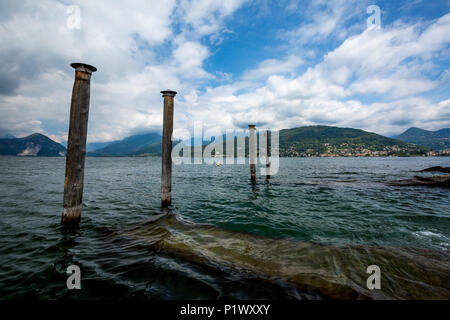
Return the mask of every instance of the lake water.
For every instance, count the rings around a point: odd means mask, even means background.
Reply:
[[[450,298],[450,189],[388,186],[385,181],[412,178],[418,170],[437,165],[450,167],[450,158],[281,158],[279,172],[267,183],[264,176],[258,176],[256,185],[250,185],[248,165],[177,165],[173,167],[173,210],[160,210],[160,157],[100,158],[87,158],[82,218],[79,230],[63,230],[60,225],[62,207],[65,158],[34,158],[0,157],[0,298],[71,299],[252,299],[274,298],[311,299],[328,297],[415,298]],[[81,267],[82,290],[67,290],[66,285],[66,268],[73,263]],[[366,286],[366,267],[372,263],[381,267],[381,290],[369,291]]]

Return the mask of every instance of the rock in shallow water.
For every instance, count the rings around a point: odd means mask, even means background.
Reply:
[[[416,176],[415,175],[413,179],[409,179],[394,181],[390,182],[389,185],[396,186],[420,186],[437,187],[450,188],[450,174],[446,175],[442,175],[429,177]]]
[[[450,173],[450,167],[447,167],[436,166],[428,168],[427,168],[420,171],[421,172],[435,172]]]
[[[449,256],[447,252],[416,248],[383,247],[351,245],[341,247],[304,242],[288,239],[277,239],[246,233],[227,230],[210,225],[192,223],[183,219],[177,214],[162,214],[140,224],[108,233],[106,241],[121,239],[132,242],[136,241],[156,249],[155,254],[167,255],[220,273],[235,274],[262,282],[290,284],[305,292],[318,292],[323,298],[342,299],[450,299]],[[367,267],[375,264],[381,268],[381,290],[369,290],[366,285],[368,275],[366,271]]]

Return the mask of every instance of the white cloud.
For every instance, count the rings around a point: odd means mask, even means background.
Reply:
[[[229,0],[225,1],[207,0],[199,0],[195,1],[191,0],[181,0],[178,11],[183,21],[191,27],[193,32],[199,37],[212,34],[218,32],[223,25],[224,19],[229,16],[243,4],[247,0]]]
[[[303,62],[302,58],[292,55],[287,57],[283,60],[273,59],[268,59],[261,62],[255,69],[247,70],[243,75],[243,79],[248,80],[254,80],[258,79],[265,78],[272,75],[283,74],[295,73],[297,67],[299,67]]]
[[[449,13],[428,26],[424,31],[420,32],[421,25],[404,25],[394,28],[385,28],[379,31],[366,31],[345,40],[340,46],[326,54],[321,62],[295,77],[281,73],[289,73],[292,67],[288,62],[296,60],[291,57],[281,61],[271,60],[264,61],[256,68],[244,73],[242,79],[248,81],[267,79],[262,86],[252,82],[238,82],[208,90],[203,96],[196,96],[196,104],[202,106],[202,111],[192,110],[192,117],[206,119],[212,123],[219,123],[224,127],[245,127],[250,122],[273,128],[282,128],[316,124],[324,124],[357,127],[388,135],[397,133],[401,130],[413,125],[430,129],[437,129],[450,124],[449,105],[448,100],[435,103],[419,95],[436,87],[446,78],[444,74],[439,81],[430,79],[428,74],[434,70],[433,59],[441,50],[445,50],[449,43],[450,28]],[[361,102],[361,96],[380,102]],[[239,93],[244,88],[252,88],[244,93]]]
[[[34,132],[46,133],[42,126],[45,121],[63,125],[68,123],[70,99],[74,71],[68,64],[77,61],[94,65],[99,69],[92,77],[90,120],[88,138],[91,142],[121,138],[139,130],[160,129],[162,122],[160,90],[170,88],[178,90],[181,94],[193,90],[198,83],[214,77],[204,70],[203,63],[210,55],[209,49],[201,43],[198,35],[183,33],[176,35],[173,27],[176,1],[151,1],[137,0],[127,2],[126,6],[120,2],[101,2],[82,0],[74,0],[66,5],[57,1],[43,0],[38,2],[29,0],[16,7],[13,1],[1,3],[3,13],[0,17],[0,38],[5,45],[0,47],[1,63],[0,74],[0,127],[18,136]],[[185,8],[183,19],[194,28],[199,35],[220,32],[224,19],[240,6],[243,1],[201,1],[197,2],[181,1],[180,7]],[[67,9],[72,4],[81,8],[81,26],[79,30],[67,28]],[[64,139],[66,134],[60,133],[59,140]]]
[[[69,66],[70,62],[79,61],[95,65],[99,70],[92,75],[91,106],[88,138],[90,142],[120,139],[136,132],[162,128],[162,99],[159,91],[167,88],[177,90],[174,127],[180,132],[200,119],[208,127],[219,126],[223,128],[246,127],[249,122],[272,128],[283,128],[314,124],[324,124],[358,127],[389,135],[411,125],[432,129],[450,125],[449,100],[437,101],[421,96],[448,80],[448,73],[436,66],[435,59],[444,59],[450,42],[450,13],[432,22],[411,24],[397,23],[377,31],[358,31],[345,23],[358,12],[353,6],[364,6],[364,2],[317,2],[308,9],[311,19],[286,36],[289,44],[297,46],[309,41],[321,41],[331,37],[342,38],[341,44],[327,53],[314,65],[305,65],[312,58],[316,58],[317,52],[306,48],[296,55],[292,49],[285,55],[263,60],[254,68],[246,70],[240,75],[223,74],[206,71],[204,64],[214,53],[214,46],[205,39],[216,41],[226,32],[226,21],[245,1],[178,1],[178,8],[175,1],[130,1],[124,11],[123,3],[111,2],[73,1],[81,10],[81,30],[71,30],[66,27],[66,5],[56,1],[44,0],[38,2],[30,1],[19,7],[14,1],[1,3],[0,18],[0,39],[9,45],[0,47],[0,127],[17,136],[37,132],[46,133],[43,124],[47,121],[63,126],[68,124],[70,97],[73,81],[73,70]],[[55,139],[65,139],[67,134],[58,129],[50,132]],[[213,80],[226,80],[226,84],[211,86]]]
[[[324,1],[314,1],[305,9],[306,13],[307,21],[302,21],[302,24],[296,29],[285,32],[282,37],[289,39],[292,44],[297,44],[301,45],[323,41],[333,34],[337,35],[341,38],[345,37],[347,33],[346,22],[357,15],[361,12],[365,12],[367,5],[367,1],[345,0],[335,0],[330,2]]]
[[[175,69],[173,71],[178,73],[180,77],[189,78],[201,78],[212,77],[202,68],[203,62],[210,54],[207,47],[197,42],[183,40],[178,40],[175,42],[179,43],[176,48],[173,52],[174,64]]]

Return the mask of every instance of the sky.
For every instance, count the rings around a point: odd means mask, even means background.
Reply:
[[[412,126],[435,131],[450,125],[450,0],[373,1],[357,0],[311,1],[225,0],[158,0],[114,1],[66,0],[1,0],[0,6],[0,135],[7,133],[20,137],[37,132],[42,133],[59,142],[67,140],[71,94],[75,71],[69,66],[73,62],[89,63],[99,69],[92,75],[88,142],[102,142],[116,140],[135,134],[161,130],[163,103],[160,91],[168,88],[178,92],[175,99],[174,136],[182,137],[185,130],[191,131],[195,123],[202,123],[204,128],[236,129],[255,124],[260,128],[280,129],[311,125],[324,125],[358,128],[392,137]],[[367,10],[373,4],[380,9],[379,27],[367,24],[378,22],[372,18],[376,12]]]

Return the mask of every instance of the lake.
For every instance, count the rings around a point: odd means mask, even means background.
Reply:
[[[160,210],[160,185],[161,157],[87,158],[81,224],[78,230],[64,230],[60,225],[62,207],[65,158],[44,158],[0,157],[0,298],[72,299],[318,299],[328,297],[413,298],[450,298],[450,209],[450,189],[388,186],[385,182],[413,177],[418,170],[433,166],[450,166],[450,157],[372,158],[281,158],[278,174],[266,182],[264,176],[257,176],[257,185],[250,184],[249,165],[173,165],[172,210]],[[366,288],[366,267],[371,264],[380,265],[382,290],[371,291]],[[67,267],[73,264],[80,266],[82,290],[66,289]]]

